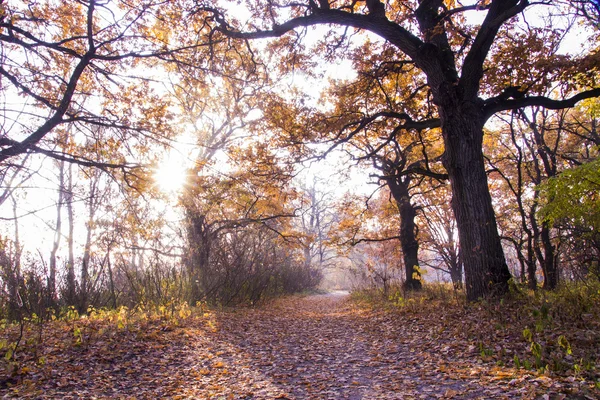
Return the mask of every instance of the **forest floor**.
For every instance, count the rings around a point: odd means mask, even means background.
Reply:
[[[531,344],[510,329],[510,320],[502,328],[497,321],[486,325],[472,320],[473,310],[434,308],[425,313],[409,308],[399,312],[358,302],[343,293],[286,297],[261,307],[202,312],[177,318],[132,319],[111,317],[110,324],[101,318],[44,324],[24,335],[13,361],[0,376],[0,398],[98,398],[151,399],[159,398],[230,399],[497,399],[507,398],[582,399],[600,397],[595,372],[555,373],[547,369],[525,368],[510,361],[521,355],[524,363]]]

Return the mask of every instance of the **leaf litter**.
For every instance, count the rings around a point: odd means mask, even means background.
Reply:
[[[407,312],[367,306],[340,295],[314,295],[283,298],[261,307],[195,313],[173,322],[158,318],[141,319],[124,326],[102,326],[102,322],[84,324],[82,335],[74,340],[72,325],[57,320],[38,329],[31,329],[17,357],[18,363],[8,364],[0,379],[0,395],[4,398],[107,398],[140,399],[168,398],[179,399],[428,399],[597,398],[600,394],[592,378],[517,367],[506,362],[514,355],[527,353],[527,343],[510,329],[492,329],[469,309],[430,309],[426,312]],[[496,337],[483,336],[492,331]]]

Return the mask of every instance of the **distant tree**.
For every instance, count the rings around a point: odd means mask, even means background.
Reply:
[[[538,266],[544,276],[543,285],[545,289],[554,289],[558,283],[562,258],[563,268],[570,268],[564,257],[568,251],[563,246],[564,231],[556,230],[551,221],[540,218],[538,212],[541,203],[540,188],[547,180],[574,166],[594,160],[598,155],[595,127],[597,121],[589,107],[580,107],[576,109],[552,111],[533,107],[523,112],[519,111],[502,117],[505,123],[489,133],[489,140],[485,142],[486,156],[490,165],[492,188],[498,199],[497,206],[503,239],[513,247],[521,268],[521,277],[527,278],[528,286],[534,290],[537,286],[537,272]]]
[[[308,184],[301,185],[300,190],[297,209],[297,224],[295,224],[304,257],[305,266],[308,268],[314,267],[322,271],[332,265],[333,260],[337,258],[337,252],[331,247],[331,234],[338,219],[333,203],[334,195],[317,177],[313,177],[313,181]]]
[[[419,235],[423,250],[422,262],[424,266],[447,273],[450,277],[452,283],[455,288],[463,288],[463,268],[458,240],[456,225],[449,202],[450,196],[446,187],[440,187],[433,191],[428,192],[418,197],[423,211],[419,218]]]
[[[568,240],[578,243],[579,253],[584,254],[584,259],[578,261],[589,269],[595,270],[596,275],[600,273],[600,211],[600,162],[600,158],[590,162],[562,172],[557,176],[549,179],[540,186],[543,202],[539,212],[544,221],[571,232],[573,236]]]
[[[191,287],[190,300],[194,303],[202,298],[213,285],[211,281],[213,277],[212,271],[219,246],[227,236],[255,225],[260,226],[283,235],[290,230],[287,226],[294,214],[290,201],[295,197],[288,187],[290,176],[286,169],[277,164],[276,159],[264,144],[259,144],[255,147],[235,148],[231,150],[237,167],[226,173],[213,174],[200,172],[193,175],[182,198],[182,202],[185,209],[186,219],[187,254],[184,261],[188,267]]]

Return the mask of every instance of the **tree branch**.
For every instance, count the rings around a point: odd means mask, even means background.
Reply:
[[[90,46],[84,55],[80,58],[71,75],[64,91],[60,102],[56,108],[53,108],[52,116],[42,125],[26,138],[22,141],[0,151],[0,163],[15,155],[23,153],[29,148],[36,144],[46,135],[56,127],[63,122],[63,118],[71,105],[79,80],[88,66],[91,62],[97,50],[93,46],[93,38],[89,37]],[[94,35],[91,29],[91,21],[93,18],[94,2],[92,1],[89,6],[87,15],[88,21],[88,36]]]
[[[280,25],[275,25],[269,30],[259,30],[248,32],[242,32],[234,30],[227,23],[221,11],[211,7],[201,7],[196,12],[204,12],[211,13],[214,20],[218,25],[215,30],[230,38],[245,39],[278,38],[297,28],[325,24],[331,24],[367,30],[376,34],[393,44],[414,60],[421,58],[420,49],[423,43],[419,38],[406,29],[392,22],[385,18],[347,12],[335,9],[323,9],[313,10],[312,14],[291,19]]]
[[[569,98],[561,100],[557,100],[544,96],[534,96],[511,99],[504,99],[502,95],[486,100],[484,107],[484,115],[486,120],[496,113],[501,111],[512,110],[530,106],[540,106],[549,109],[557,110],[574,107],[578,102],[589,98],[600,97],[600,88],[596,88],[581,92]]]
[[[529,4],[529,0],[494,0],[490,6],[489,10],[465,59],[459,84],[464,89],[465,98],[474,98],[479,90],[480,81],[483,75],[483,65],[486,58],[500,28],[506,21],[524,10]]]

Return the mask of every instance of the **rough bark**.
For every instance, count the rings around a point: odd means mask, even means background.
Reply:
[[[400,217],[400,239],[406,278],[404,285],[406,289],[413,290],[418,290],[422,288],[421,276],[419,269],[418,253],[419,245],[416,235],[416,228],[415,219],[417,213],[415,207],[411,202],[409,191],[409,179],[407,176],[404,180],[400,177],[392,177],[386,181],[398,208]]]
[[[457,223],[461,247],[461,254],[464,265],[467,298],[471,301],[490,295],[498,295],[508,292],[508,282],[511,276],[506,263],[498,231],[485,171],[482,147],[484,117],[475,104],[462,101],[451,87],[445,95],[446,102],[439,107],[445,148],[444,163],[450,179],[453,194],[452,205]]]

